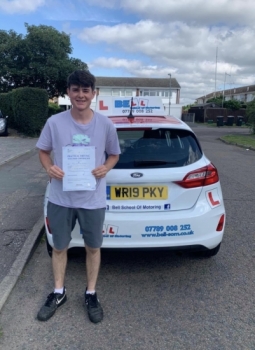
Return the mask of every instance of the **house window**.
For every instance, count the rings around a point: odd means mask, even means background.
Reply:
[[[160,96],[160,91],[158,90],[143,90],[145,91],[140,91],[140,95],[143,96]]]
[[[121,93],[121,96],[128,96],[132,96],[132,89],[128,89],[124,90],[120,90],[123,91],[123,95]]]
[[[247,95],[247,102],[251,102],[254,98],[254,94],[250,93],[248,94]]]
[[[147,96],[154,96],[169,97],[169,90],[145,90],[143,94],[141,90],[140,93],[140,95]]]
[[[162,92],[162,97],[169,97],[169,90],[165,90],[163,91]]]
[[[120,96],[120,90],[118,89],[112,89],[112,96]]]
[[[105,89],[107,88],[103,89],[105,88],[100,88],[99,93],[99,95],[110,96],[111,96],[112,92],[111,89]]]

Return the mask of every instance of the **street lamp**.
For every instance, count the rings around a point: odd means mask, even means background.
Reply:
[[[224,85],[223,93],[222,104],[222,109],[223,107],[224,99],[225,89],[226,75],[231,76],[231,75],[225,72]]]
[[[170,79],[169,82],[169,115],[170,117],[170,112],[171,98],[171,74],[170,73],[168,74]]]

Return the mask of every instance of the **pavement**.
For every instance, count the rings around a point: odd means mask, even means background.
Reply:
[[[0,246],[0,311],[10,294],[42,235],[44,231],[43,206],[43,201],[44,193],[48,178],[39,161],[38,157],[38,153],[35,147],[38,138],[26,138],[14,134],[7,137],[0,137],[0,235],[1,239]],[[248,129],[237,129],[225,128],[212,128],[212,134],[217,133],[218,137],[232,132],[248,134]],[[191,125],[192,128],[197,125]]]
[[[29,138],[18,136],[19,135],[16,136],[12,135],[14,136],[5,137],[1,137],[0,140],[0,166],[20,156],[29,152],[33,149],[34,149],[37,141],[37,138]]]
[[[43,197],[47,180],[47,175],[43,170],[38,158],[38,153],[35,147],[38,138],[28,138],[13,134],[7,137],[0,137],[0,235],[1,239],[0,246],[0,311],[15,285],[39,240],[44,231],[43,210]]]

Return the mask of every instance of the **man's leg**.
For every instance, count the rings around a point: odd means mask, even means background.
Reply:
[[[102,244],[103,238],[102,232],[103,224],[105,216],[105,208],[103,208],[90,210],[86,209],[82,209],[78,211],[78,218],[81,228],[85,244],[86,254],[87,288],[85,294],[85,303],[87,307],[88,311],[88,315],[91,322],[96,323],[100,322],[103,318],[103,310],[99,301],[95,290],[100,267],[101,255],[100,248]]]
[[[54,248],[53,247],[52,258],[52,264],[54,279],[55,285],[55,289],[60,289],[64,287],[64,281],[66,268],[67,262],[67,249],[61,250],[57,250]]]
[[[46,321],[53,316],[58,307],[64,304],[67,300],[65,286],[64,288],[64,283],[65,273],[67,261],[67,249],[61,250],[57,250],[53,247],[52,262],[53,272],[54,276],[55,288],[54,292],[49,294],[45,303],[38,312],[37,316],[38,320],[42,321]]]
[[[85,246],[86,252],[86,262],[87,282],[87,287],[88,291],[93,291],[95,290],[100,266],[101,259],[101,255],[100,248],[92,248]]]
[[[100,266],[101,256],[100,248],[93,248],[86,246],[86,261],[87,283],[87,288],[85,294],[85,303],[87,307],[88,311],[88,315],[91,322],[96,323],[102,321],[103,317],[103,310],[95,292],[96,284],[98,276]]]
[[[69,243],[71,239],[71,232],[73,227],[75,223],[75,213],[72,209],[56,205],[48,201],[47,212],[48,217],[50,230],[52,234],[54,246],[52,254],[52,265],[54,278],[55,288],[53,292],[49,294],[44,304],[39,311],[37,315],[38,320],[43,321],[47,321],[54,314],[58,307],[65,303],[67,299],[66,295],[66,291],[64,285],[64,281],[67,262],[67,250]]]

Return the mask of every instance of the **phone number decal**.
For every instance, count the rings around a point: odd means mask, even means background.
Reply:
[[[194,233],[195,232],[191,229],[191,225],[189,224],[185,224],[181,225],[177,225],[157,226],[145,226],[145,231],[146,233],[141,234],[143,238],[154,237],[165,237],[182,236],[193,235]]]
[[[191,225],[190,224],[186,224],[184,225],[176,225],[162,226],[146,226],[145,229],[146,232],[161,232],[165,231],[169,232],[174,231],[180,231],[189,230],[191,229]]]

